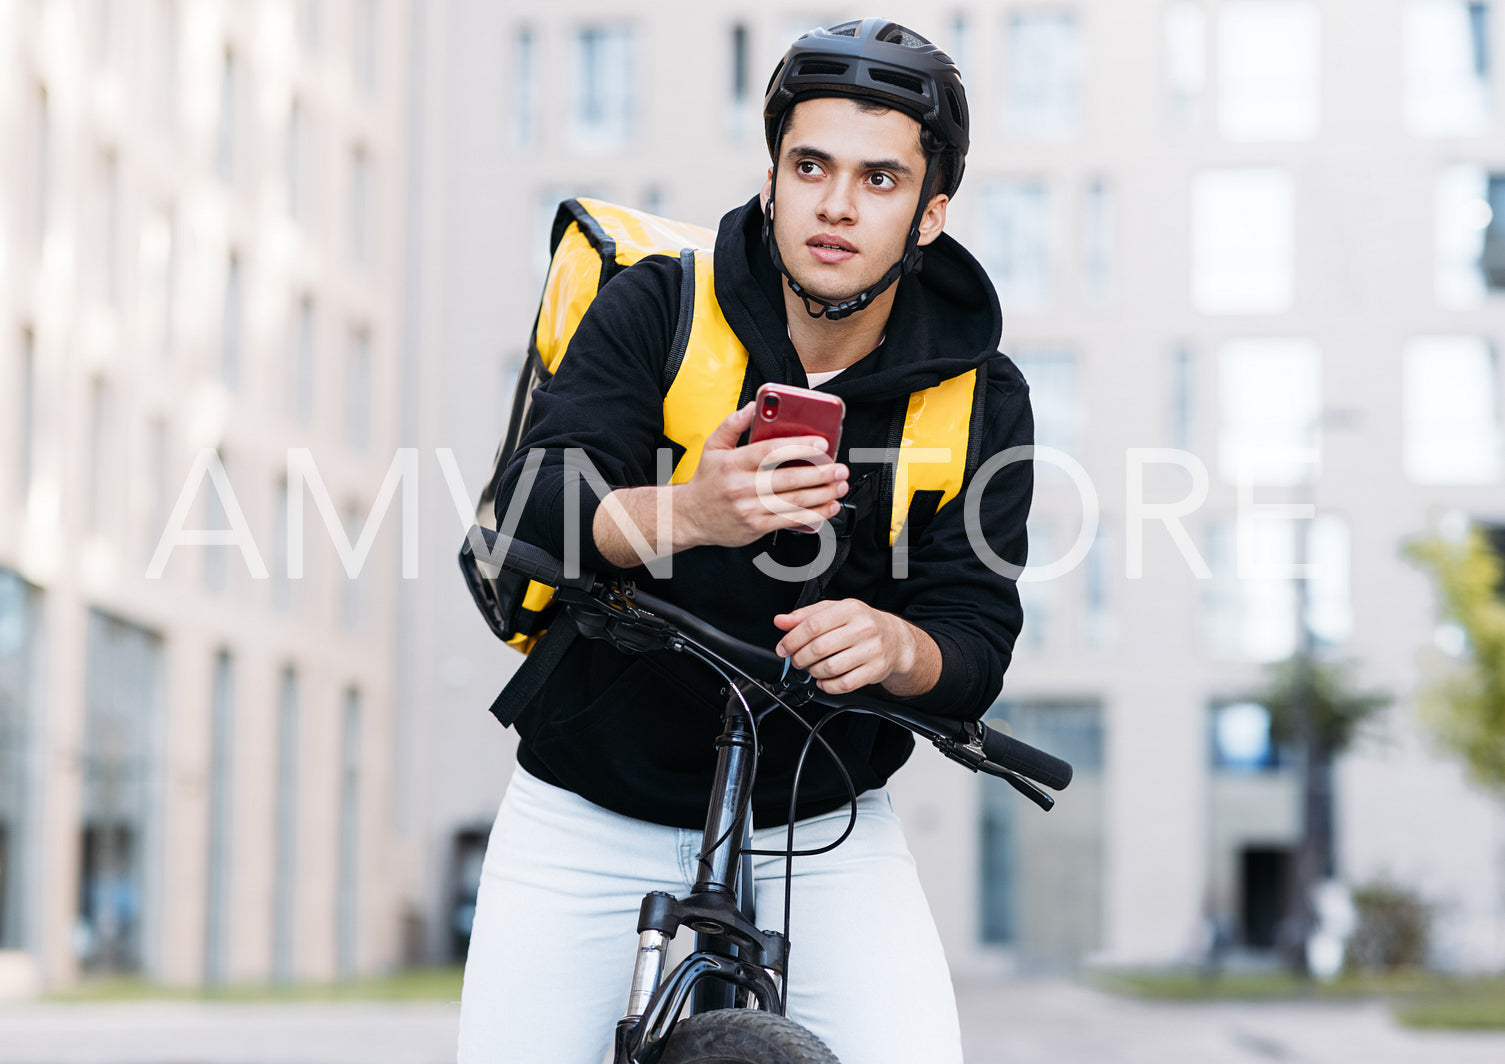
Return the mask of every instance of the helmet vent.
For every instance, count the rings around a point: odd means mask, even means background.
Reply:
[[[895,86],[917,96],[925,96],[925,85],[922,80],[914,76],[897,71],[872,66],[869,71],[870,78],[875,82]]]
[[[830,28],[826,32],[832,35],[853,37],[857,36],[862,22],[858,20],[845,23]]]
[[[960,126],[964,126],[966,123],[957,98],[953,90],[948,87],[945,92],[945,94],[953,122]]]
[[[896,44],[908,48],[920,48],[928,46],[930,42],[895,23],[891,23],[879,32],[876,39],[884,43]]]
[[[802,62],[796,72],[797,76],[837,76],[844,75],[847,71],[850,64],[820,59],[810,59]]]

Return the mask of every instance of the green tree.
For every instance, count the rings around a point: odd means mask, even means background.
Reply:
[[[1430,576],[1436,588],[1443,616],[1459,625],[1468,639],[1465,654],[1458,660],[1440,660],[1434,675],[1422,692],[1422,714],[1443,746],[1463,757],[1474,780],[1498,793],[1505,793],[1505,602],[1501,598],[1502,562],[1481,530],[1474,527],[1462,538],[1431,536],[1407,543],[1406,555]]]
[[[1248,696],[1266,708],[1271,718],[1271,739],[1294,751],[1300,759],[1302,796],[1302,835],[1296,851],[1292,879],[1292,910],[1283,930],[1279,947],[1291,969],[1301,976],[1309,975],[1306,943],[1316,926],[1315,895],[1318,884],[1334,873],[1333,788],[1333,760],[1354,742],[1368,720],[1392,701],[1388,693],[1359,691],[1353,684],[1350,665],[1316,658],[1308,632],[1302,648],[1292,657],[1269,667],[1264,688]]]
[[[1271,716],[1271,740],[1304,753],[1309,746],[1318,762],[1328,761],[1348,748],[1375,714],[1392,702],[1391,695],[1380,691],[1359,691],[1354,685],[1351,665],[1318,659],[1305,652],[1269,666],[1265,688],[1250,697],[1264,706]],[[1309,725],[1303,716],[1308,711],[1310,715]],[[1310,727],[1310,741],[1305,735]]]

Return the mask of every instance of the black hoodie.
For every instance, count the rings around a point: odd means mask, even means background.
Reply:
[[[723,708],[720,680],[704,666],[669,653],[625,656],[602,641],[577,640],[519,721],[519,764],[541,778],[620,814],[692,829],[704,823]],[[611,488],[657,483],[656,449],[676,446],[663,435],[661,374],[679,314],[681,275],[678,259],[654,255],[618,275],[600,292],[583,318],[557,373],[535,396],[532,424],[503,478],[495,507],[504,516],[528,450],[543,447],[546,457],[514,535],[563,557],[567,532],[563,449],[581,448]],[[1002,321],[996,294],[980,265],[944,233],[924,250],[923,270],[899,282],[883,343],[823,387],[846,401],[839,461],[855,447],[882,447],[911,393],[980,366],[986,389],[980,454],[982,463],[1007,449],[1034,443],[1027,386],[1012,361],[997,351]],[[966,534],[964,489],[911,537],[907,578],[893,579],[887,514],[869,514],[854,530],[850,555],[826,588],[825,599],[858,598],[916,624],[935,640],[943,657],[940,680],[913,704],[929,711],[976,720],[997,696],[1022,619],[1015,582],[980,561]],[[771,648],[781,636],[771,617],[793,608],[802,585],[764,577],[751,561],[765,551],[788,566],[813,557],[816,538],[785,533],[739,548],[699,547],[674,555],[672,579],[656,580],[643,568],[630,573],[639,586],[678,604],[734,636]],[[788,334],[781,285],[760,238],[761,214],[756,198],[722,219],[715,248],[715,289],[721,310],[750,355],[743,399],[764,381],[808,384]],[[1004,464],[980,488],[979,524],[994,556],[1022,567],[1033,480],[1029,461]],[[823,730],[860,791],[882,785],[913,749],[913,738],[902,728],[852,714]],[[776,711],[765,718],[753,809],[759,827],[787,822],[790,780],[805,730]],[[826,755],[815,753],[802,774],[798,817],[814,815],[842,805],[848,792]],[[571,533],[584,567],[612,571],[590,534],[599,496],[577,479],[579,521]],[[851,465],[853,481],[877,468]]]

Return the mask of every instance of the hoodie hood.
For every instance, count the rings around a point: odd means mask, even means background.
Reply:
[[[996,292],[981,265],[955,240],[943,231],[924,251],[923,268],[898,281],[884,342],[824,388],[850,402],[894,398],[930,387],[984,363],[997,352],[1002,332],[1002,315]],[[723,314],[765,380],[801,384],[805,373],[789,336],[783,293],[785,281],[772,264],[761,237],[763,215],[756,195],[747,204],[727,214],[720,223],[715,250],[715,292]]]

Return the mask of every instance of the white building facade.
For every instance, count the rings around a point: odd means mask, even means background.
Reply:
[[[405,4],[392,0],[278,2],[17,0],[0,5],[0,497],[0,981],[10,993],[67,985],[93,972],[132,972],[174,984],[326,979],[388,969],[401,959],[409,841],[392,800],[396,727],[397,521],[370,521],[374,544],[359,546],[398,448],[405,162]],[[194,545],[193,532],[214,529],[234,544]],[[302,535],[288,534],[289,515],[303,511]]]
[[[1505,965],[1505,875],[1499,841],[1505,813],[1432,748],[1416,714],[1416,695],[1439,622],[1429,587],[1399,549],[1452,510],[1489,523],[1503,520],[1500,345],[1505,342],[1505,101],[1497,72],[1505,41],[1499,5],[1445,0],[1186,0],[893,5],[884,12],[951,50],[969,87],[974,145],[947,227],[990,269],[1005,308],[1004,345],[1031,381],[1040,441],[1066,454],[1076,469],[1042,468],[1031,522],[1032,560],[1040,567],[1084,549],[1065,574],[1025,585],[1026,626],[998,708],[1017,730],[1077,761],[1078,779],[1049,815],[921,750],[892,783],[955,964],[1194,961],[1215,921],[1238,944],[1265,950],[1278,930],[1300,817],[1296,775],[1248,694],[1298,642],[1296,562],[1312,565],[1305,621],[1322,653],[1355,662],[1355,682],[1395,696],[1380,728],[1336,766],[1337,875],[1352,884],[1387,876],[1436,904],[1435,960],[1457,968]],[[415,177],[413,346],[425,365],[407,399],[418,444],[452,447],[472,491],[488,469],[542,281],[549,221],[560,197],[590,194],[708,225],[758,191],[767,163],[759,116],[765,79],[799,30],[869,13],[845,8],[568,3],[540,10],[462,0],[429,6],[415,29]],[[424,911],[452,913],[509,771],[510,740],[483,711],[514,662],[487,634],[456,584],[417,587],[412,612],[424,643],[413,682],[434,714],[423,732],[430,870],[441,869]],[[426,495],[425,543],[461,531],[446,488]]]

